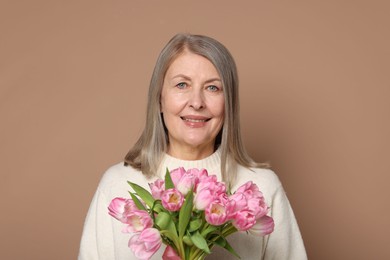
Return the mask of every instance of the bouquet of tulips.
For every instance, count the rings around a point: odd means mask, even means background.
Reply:
[[[134,183],[128,182],[134,192],[130,192],[131,199],[121,198],[114,198],[108,207],[110,215],[125,224],[122,232],[129,233],[136,233],[129,239],[129,247],[138,259],[150,259],[163,243],[167,246],[163,255],[163,259],[178,260],[204,259],[206,255],[211,254],[211,248],[216,245],[220,246],[239,257],[227,240],[227,236],[238,231],[247,231],[253,234],[263,236],[272,232],[274,227],[273,219],[266,215],[270,208],[266,205],[263,195],[256,185],[250,181],[242,185],[232,195],[227,189],[224,183],[217,181],[216,175],[209,175],[206,169],[189,169],[179,168],[172,171],[167,170],[165,180],[159,179],[149,184],[151,192]]]

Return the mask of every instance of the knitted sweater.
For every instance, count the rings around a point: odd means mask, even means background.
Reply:
[[[221,158],[220,150],[203,160],[189,161],[180,160],[164,154],[159,176],[152,179],[146,179],[142,173],[122,163],[115,165],[108,169],[102,178],[92,201],[85,221],[78,260],[107,260],[116,259],[121,260],[136,259],[128,247],[128,242],[131,234],[121,232],[124,224],[109,216],[107,207],[112,199],[116,197],[129,198],[130,187],[126,181],[137,183],[149,191],[148,183],[152,182],[157,178],[164,178],[166,168],[172,170],[182,166],[186,169],[195,168],[205,168],[211,174],[215,174],[221,180],[220,166]],[[237,232],[228,237],[229,242],[242,259],[249,260],[253,259],[280,260],[303,260],[307,258],[302,238],[294,215],[284,190],[277,176],[269,169],[250,168],[238,167],[237,180],[232,189],[233,193],[241,185],[250,180],[257,184],[270,208],[269,215],[273,217],[275,224],[274,232],[264,237],[259,237],[243,232]],[[223,248],[213,247],[212,254],[205,259],[237,259]],[[161,259],[165,246],[163,245],[151,259]]]

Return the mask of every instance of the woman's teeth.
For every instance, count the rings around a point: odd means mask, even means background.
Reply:
[[[206,122],[210,119],[194,119],[186,118],[182,117],[182,119],[188,122],[195,122],[193,123],[200,122]]]

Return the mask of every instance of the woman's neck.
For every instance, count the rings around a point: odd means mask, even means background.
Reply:
[[[167,154],[175,158],[183,160],[200,160],[205,158],[209,156],[214,153],[214,146],[212,145],[207,145],[209,146],[201,147],[196,147],[180,146],[182,147],[174,146],[169,146],[168,149]]]

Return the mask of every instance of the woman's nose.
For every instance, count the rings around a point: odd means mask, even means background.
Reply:
[[[197,110],[201,109],[205,107],[204,98],[203,92],[200,90],[193,89],[191,92],[189,100],[189,104],[193,109]]]

